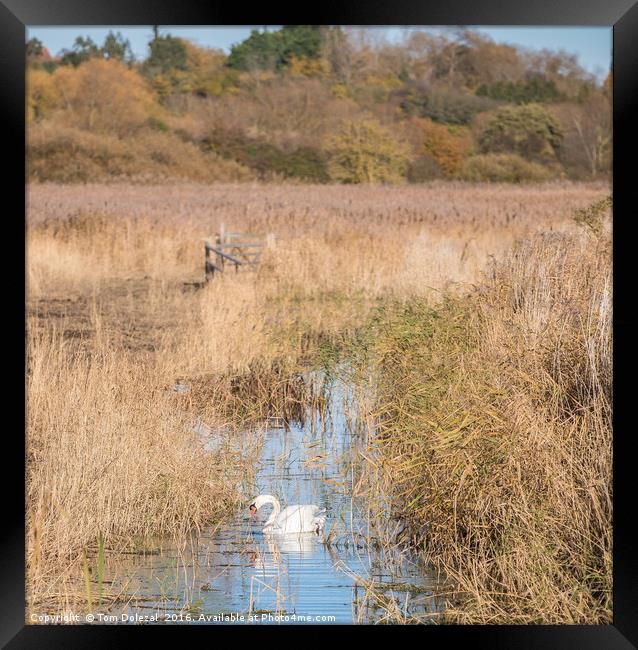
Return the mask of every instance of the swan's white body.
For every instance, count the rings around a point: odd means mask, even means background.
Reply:
[[[325,514],[325,509],[315,505],[295,505],[286,507],[282,510],[279,502],[273,495],[259,495],[250,507],[252,513],[267,504],[272,504],[273,511],[264,526],[263,531],[282,534],[314,532],[319,533],[324,527],[326,519]]]

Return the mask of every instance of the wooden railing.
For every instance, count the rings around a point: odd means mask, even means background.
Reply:
[[[234,269],[236,273],[241,269],[254,270],[259,264],[264,245],[263,241],[258,241],[256,236],[243,233],[226,232],[222,224],[219,233],[215,235],[214,244],[207,240],[205,242],[205,272],[207,281],[213,278],[216,273],[224,273],[229,267]]]

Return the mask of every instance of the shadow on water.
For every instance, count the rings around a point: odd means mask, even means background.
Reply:
[[[183,548],[164,547],[158,552],[109,557],[108,568],[117,575],[131,597],[126,609],[130,616],[156,614],[159,620],[171,622],[234,623],[368,623],[431,622],[441,610],[441,604],[433,594],[436,581],[410,552],[395,545],[377,544],[363,498],[355,496],[353,488],[358,452],[366,443],[366,429],[357,421],[353,390],[334,380],[328,386],[322,376],[308,375],[307,382],[321,382],[326,399],[322,408],[309,408],[302,422],[280,423],[261,432],[261,457],[252,496],[262,493],[275,495],[284,506],[292,504],[316,504],[327,509],[326,529],[320,534],[273,536],[262,533],[262,525],[270,513],[270,506],[264,507],[251,521],[247,509],[221,528],[206,530],[190,539]]]

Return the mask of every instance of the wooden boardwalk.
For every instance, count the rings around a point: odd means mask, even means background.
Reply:
[[[222,224],[219,233],[215,235],[214,243],[205,240],[205,268],[206,282],[214,278],[215,274],[220,274],[234,268],[235,274],[242,270],[255,270],[259,263],[265,243],[256,236],[245,233],[226,232]],[[269,243],[273,237],[269,235]]]

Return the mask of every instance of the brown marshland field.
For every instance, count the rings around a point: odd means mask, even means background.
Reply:
[[[164,184],[32,185],[28,188],[27,257],[28,359],[28,488],[27,495],[29,607],[40,610],[52,602],[70,605],[86,599],[81,576],[84,559],[99,543],[118,551],[156,534],[177,537],[233,512],[243,499],[242,482],[252,469],[252,452],[244,437],[232,434],[282,393],[282,386],[301,367],[325,362],[326,350],[345,359],[372,388],[371,419],[376,422],[363,489],[373,504],[383,501],[405,525],[404,538],[446,575],[454,590],[446,614],[448,621],[472,623],[609,623],[611,619],[611,273],[609,188],[606,184],[481,185],[445,182],[405,187]],[[256,273],[227,274],[203,286],[204,241],[224,223],[229,230],[276,235]],[[194,416],[229,432],[215,453],[206,452],[191,429]],[[232,389],[238,378],[254,379],[255,390],[240,400]],[[200,387],[185,397],[170,390],[181,379]]]

